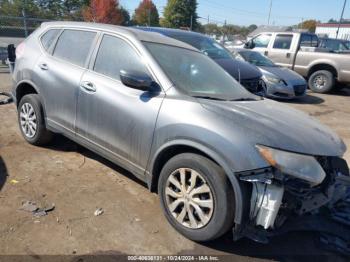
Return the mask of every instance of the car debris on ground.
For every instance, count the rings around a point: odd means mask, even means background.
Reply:
[[[53,211],[55,208],[55,204],[53,203],[49,205],[42,208],[34,202],[30,201],[24,201],[19,209],[20,210],[32,213],[34,217],[39,217],[46,216],[48,212]]]
[[[101,208],[97,208],[94,213],[95,216],[99,216],[103,214],[104,212],[105,211]]]
[[[2,105],[9,104],[13,102],[12,96],[9,93],[5,92],[0,92],[0,105]],[[5,98],[2,98],[2,96],[5,96]]]

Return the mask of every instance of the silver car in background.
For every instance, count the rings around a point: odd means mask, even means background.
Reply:
[[[264,86],[265,88],[264,96],[272,98],[287,99],[291,99],[304,96],[306,93],[307,87],[307,83],[305,79],[297,73],[287,68],[281,67],[277,65],[268,58],[260,53],[255,51],[244,49],[234,49],[232,52],[235,58],[244,61],[246,61],[258,67],[263,75]]]
[[[198,50],[187,44],[154,32],[147,32],[137,29],[92,23],[52,22],[43,25],[17,47],[13,78],[14,86],[12,94],[18,110],[19,127],[25,140],[34,145],[48,144],[54,133],[60,133],[130,171],[147,184],[150,190],[158,193],[163,211],[170,224],[186,237],[198,241],[206,241],[216,239],[232,228],[234,238],[249,237],[256,239],[254,232],[262,234],[283,227],[287,219],[299,218],[317,211],[344,196],[346,188],[337,178],[349,178],[349,170],[343,156],[346,146],[336,134],[307,115],[274,101],[251,94],[213,60]]]

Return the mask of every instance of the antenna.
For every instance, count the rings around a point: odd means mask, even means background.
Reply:
[[[238,69],[238,78],[240,85],[241,83],[241,75],[239,67]]]

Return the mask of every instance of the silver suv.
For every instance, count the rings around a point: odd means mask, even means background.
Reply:
[[[320,208],[341,195],[343,187],[337,187],[337,194],[323,192],[336,186],[335,176],[349,176],[346,162],[341,158],[346,150],[345,145],[335,133],[306,115],[283,105],[251,94],[211,59],[187,44],[159,34],[130,28],[88,23],[54,22],[44,24],[17,48],[15,68],[13,74],[14,85],[13,96],[17,106],[19,126],[24,138],[31,144],[42,145],[49,142],[54,133],[60,133],[125,168],[147,183],[151,191],[158,192],[166,219],[183,235],[197,241],[205,241],[217,238],[233,227],[235,240],[243,236],[251,236],[252,229],[266,232],[283,227],[286,219],[304,215]],[[304,195],[312,195],[311,200]]]

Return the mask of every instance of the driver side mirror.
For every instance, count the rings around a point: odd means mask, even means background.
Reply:
[[[255,43],[251,40],[249,40],[249,41],[245,43],[244,47],[247,49],[254,49],[255,47]]]
[[[151,77],[147,74],[146,73],[134,70],[120,70],[120,78],[122,83],[128,87],[144,91],[146,91],[150,90],[153,85],[154,82]]]

